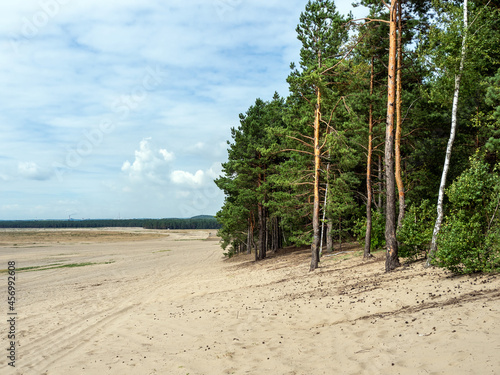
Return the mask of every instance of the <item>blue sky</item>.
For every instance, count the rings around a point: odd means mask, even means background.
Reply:
[[[238,114],[246,111],[256,98],[271,99],[275,91],[286,97],[288,90],[286,83],[290,62],[298,60],[300,45],[296,38],[295,28],[307,1],[239,0],[24,0],[20,2],[3,1],[0,5],[0,174],[0,219],[131,218],[189,217],[200,214],[215,214],[223,203],[223,195],[213,183],[226,159],[230,127],[238,127]],[[340,13],[348,14],[351,1],[341,1],[336,3]]]

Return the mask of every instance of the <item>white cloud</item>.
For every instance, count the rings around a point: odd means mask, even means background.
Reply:
[[[192,187],[201,187],[206,179],[205,174],[202,170],[198,170],[195,174],[189,172],[177,170],[172,172],[171,177],[172,181],[176,184],[181,185],[186,185]]]
[[[128,161],[124,162],[121,169],[124,172],[128,173],[129,178],[134,182],[152,182],[158,184],[163,184],[168,180],[167,172],[169,167],[169,163],[174,159],[174,154],[164,149],[153,149],[150,144],[151,138],[145,138],[140,142],[139,149],[135,151],[135,159],[132,163]]]
[[[175,153],[169,152],[165,149],[160,149],[159,151],[161,155],[163,155],[165,161],[169,162],[170,161],[174,160],[175,157],[174,154]]]
[[[51,172],[42,168],[34,162],[18,162],[18,172],[21,177],[32,180],[36,180],[40,181],[47,180],[51,177]]]
[[[195,188],[205,187],[213,184],[214,179],[220,176],[221,172],[221,167],[220,163],[216,163],[207,170],[198,170],[193,174],[189,172],[180,170],[173,171],[171,175],[171,179],[175,184],[180,185],[184,185],[188,187]]]

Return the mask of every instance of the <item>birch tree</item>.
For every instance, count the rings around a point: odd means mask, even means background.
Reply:
[[[459,68],[454,81],[454,89],[452,109],[451,126],[450,135],[447,146],[439,190],[437,206],[437,216],[433,232],[430,249],[426,265],[426,267],[429,267],[437,249],[437,240],[442,223],[444,214],[443,211],[443,202],[445,193],[446,179],[450,164],[452,149],[455,138],[457,126],[458,100],[459,101],[460,86],[466,58],[467,44],[468,18],[467,5],[468,7],[468,0],[463,0],[463,26],[462,43]]]

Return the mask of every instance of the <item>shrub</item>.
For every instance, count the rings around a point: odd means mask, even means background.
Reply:
[[[465,273],[484,272],[496,270],[500,270],[500,222],[499,218],[500,194],[500,174],[497,166],[494,170],[485,162],[483,157],[477,155],[471,158],[470,168],[463,172],[447,191],[450,204],[450,212],[445,221],[438,237],[438,250],[433,263],[445,267],[456,273]]]
[[[372,210],[372,221],[371,244],[371,249],[374,250],[383,248],[385,245],[385,219],[384,215],[379,212]],[[365,217],[355,221],[353,231],[355,235],[358,242],[362,245],[364,245],[366,232],[366,217]]]
[[[435,216],[434,207],[430,204],[429,200],[423,200],[419,206],[415,205],[411,206],[405,216],[401,227],[398,231],[397,236],[400,245],[399,248],[399,255],[402,257],[406,257],[415,260],[420,254],[428,249],[432,238],[433,228],[435,221]]]

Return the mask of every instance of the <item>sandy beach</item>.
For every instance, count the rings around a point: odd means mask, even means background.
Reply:
[[[500,374],[500,275],[454,276],[441,269],[424,269],[421,262],[410,264],[388,274],[384,273],[384,253],[377,253],[373,261],[364,261],[347,253],[324,256],[317,271],[309,273],[309,251],[281,252],[255,264],[249,255],[224,260],[218,241],[209,236],[211,231],[161,231],[101,229],[95,230],[0,231],[1,308],[2,318],[1,333],[3,353],[0,359],[0,374],[52,375],[93,374],[172,374],[176,375],[227,374],[284,374],[288,375],[349,374]],[[8,366],[7,264],[10,260],[16,263],[16,368]]]

